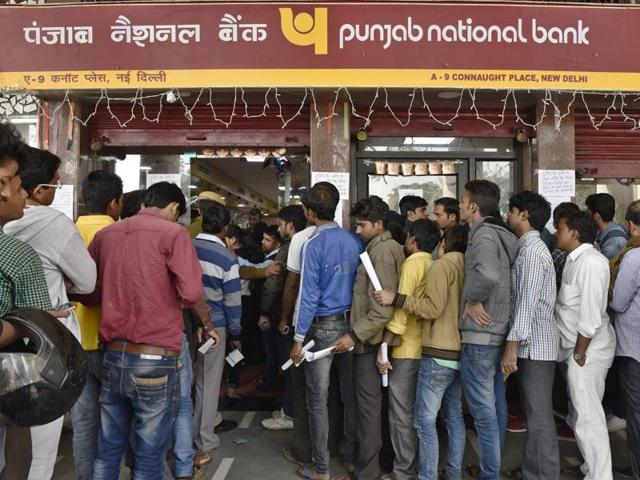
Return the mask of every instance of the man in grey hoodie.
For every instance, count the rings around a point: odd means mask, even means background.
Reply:
[[[95,289],[96,279],[96,266],[72,220],[64,216],[64,214],[50,207],[59,184],[59,175],[60,159],[50,152],[37,149],[30,149],[30,153],[21,165],[22,185],[28,196],[23,217],[4,226],[5,233],[30,245],[40,257],[43,265],[50,298],[53,309],[57,310],[68,301],[67,291],[83,294],[91,293]],[[63,417],[48,424],[31,428],[32,444],[32,460],[28,479],[44,480],[51,478],[55,464]],[[69,317],[60,319],[80,341],[79,327],[73,312]]]
[[[510,308],[510,270],[518,252],[518,244],[515,235],[509,231],[499,217],[491,215],[499,209],[500,191],[498,186],[486,180],[475,180],[466,183],[460,207],[461,218],[470,228],[468,246],[465,256],[465,281],[461,302],[462,313],[459,324],[462,342],[461,361],[461,376],[465,395],[469,409],[474,419],[480,447],[480,466],[479,479],[484,480],[499,480],[501,454],[506,432],[507,415],[504,385],[500,364],[503,345],[509,330]]]

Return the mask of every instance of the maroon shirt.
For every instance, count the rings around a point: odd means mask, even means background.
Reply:
[[[202,271],[188,232],[183,226],[163,219],[159,214],[149,209],[144,209],[136,215],[105,228],[98,232],[90,246],[89,250],[98,267],[98,277],[101,290],[102,314],[99,333],[101,341],[122,340],[176,350],[180,350],[183,327],[181,305],[190,308],[203,296]]]

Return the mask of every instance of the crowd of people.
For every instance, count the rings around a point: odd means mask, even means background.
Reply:
[[[615,200],[605,192],[589,196],[584,210],[570,202],[553,209],[544,197],[528,190],[509,197],[506,223],[499,213],[501,192],[495,183],[476,179],[465,184],[461,199],[436,199],[431,212],[426,201],[416,196],[402,198],[398,215],[378,196],[362,198],[350,207],[355,233],[333,222],[340,195],[334,185],[323,181],[306,190],[300,204],[281,208],[277,225],[267,226],[253,210],[247,230],[231,223],[231,214],[215,192],[203,192],[198,201],[199,216],[187,229],[177,221],[186,211],[186,199],[178,186],[164,182],[123,195],[122,181],[112,172],[92,170],[81,185],[85,213],[74,223],[51,206],[60,181],[60,159],[47,151],[27,147],[9,124],[0,124],[0,318],[19,308],[36,307],[50,312],[74,334],[85,350],[89,371],[82,394],[71,411],[76,478],[117,480],[123,456],[133,479],[192,478],[202,475],[220,441],[219,388],[226,382],[227,396],[238,396],[240,364],[225,371],[225,354],[238,348],[247,358],[263,350],[266,368],[259,388],[271,392],[284,376],[283,408],[261,423],[266,429],[291,431],[291,444],[282,451],[302,479],[329,479],[335,437],[348,475],[359,480],[396,479],[461,479],[464,470],[477,479],[515,478],[557,480],[561,471],[553,397],[558,393],[584,461],[572,474],[591,480],[614,479],[603,398],[607,383],[613,384],[614,414],[625,419],[632,479],[640,478],[640,200],[627,207],[624,227],[614,222]],[[29,480],[51,479],[63,423],[62,419],[30,429],[32,456],[26,470]],[[508,421],[507,390],[513,385],[527,426],[521,465],[516,471],[500,472]],[[464,466],[465,407],[473,420],[479,443],[479,464]],[[3,320],[0,347],[17,340],[21,333]],[[382,288],[376,288],[360,257],[365,251]],[[446,459],[439,459],[439,421],[446,431]],[[318,359],[305,355],[305,346],[314,341],[310,352],[332,349]],[[283,373],[279,367],[289,359],[295,364]]]

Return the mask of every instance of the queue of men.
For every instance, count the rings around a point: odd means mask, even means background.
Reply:
[[[632,479],[640,480],[640,248],[640,200],[628,206],[625,229],[614,223],[615,205],[607,193],[588,197],[585,212],[572,204],[561,204],[552,213],[549,201],[530,191],[509,197],[507,223],[498,215],[501,196],[498,186],[483,179],[466,183],[461,199],[438,198],[430,215],[426,201],[415,196],[400,201],[406,239],[401,246],[388,229],[391,210],[376,196],[361,199],[350,208],[355,234],[334,222],[340,194],[334,185],[321,181],[304,193],[301,206],[287,206],[280,210],[278,228],[261,228],[263,244],[278,266],[269,272],[260,307],[259,326],[276,368],[289,357],[295,364],[287,370],[282,410],[262,424],[269,429],[292,429],[292,444],[282,452],[303,479],[331,479],[332,432],[340,431],[342,463],[349,476],[359,480],[396,479],[461,479],[464,471],[475,478],[558,479],[561,471],[553,399],[557,371],[566,387],[567,420],[584,460],[577,471],[564,471],[589,480],[614,479],[603,398],[608,372],[616,357],[616,378],[626,423]],[[59,184],[60,159],[48,152],[27,147],[8,124],[0,124],[0,296],[0,317],[17,308],[33,306],[49,311],[77,336],[87,354],[89,372],[84,390],[72,411],[76,476],[80,479],[119,479],[123,456],[133,479],[190,478],[201,476],[220,442],[215,429],[225,350],[242,348],[242,279],[247,277],[232,246],[229,209],[215,202],[201,206],[200,233],[193,239],[177,220],[187,209],[180,187],[164,182],[149,187],[132,215],[122,220],[122,181],[114,174],[95,170],[88,175],[81,190],[87,211],[75,224],[50,207]],[[527,422],[521,469],[501,472],[508,420],[507,379],[515,374],[520,406]],[[35,480],[52,478],[63,418],[30,430],[32,453],[25,477]],[[462,465],[465,446],[465,408],[473,419],[479,443],[479,464]],[[211,344],[191,358],[186,316],[196,323],[196,346]],[[556,233],[552,250],[541,238],[552,215]],[[440,459],[438,417],[447,431],[446,458]],[[15,340],[20,334],[3,322],[0,346]],[[365,251],[382,288],[376,288],[360,257]],[[311,352],[332,349],[318,360],[305,357],[303,347],[313,341]],[[332,391],[338,392],[340,413],[332,405]],[[76,301],[76,312],[66,308],[68,300]],[[387,437],[393,454],[382,452]]]

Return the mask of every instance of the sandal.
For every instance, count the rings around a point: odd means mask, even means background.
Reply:
[[[501,473],[502,476],[508,479],[521,480],[523,480],[523,477],[522,468],[515,468],[517,469],[509,470],[503,470]]]
[[[300,477],[306,480],[324,480],[329,478],[325,475],[321,475],[317,474],[314,467],[310,465],[302,465],[296,470],[296,474]]]
[[[227,397],[231,399],[239,400],[243,398],[242,397],[238,392],[238,388],[228,388],[227,391]]]
[[[282,453],[285,459],[291,463],[301,466],[304,466],[304,463],[297,460],[293,454],[292,450],[289,446],[284,446],[282,449]]]

